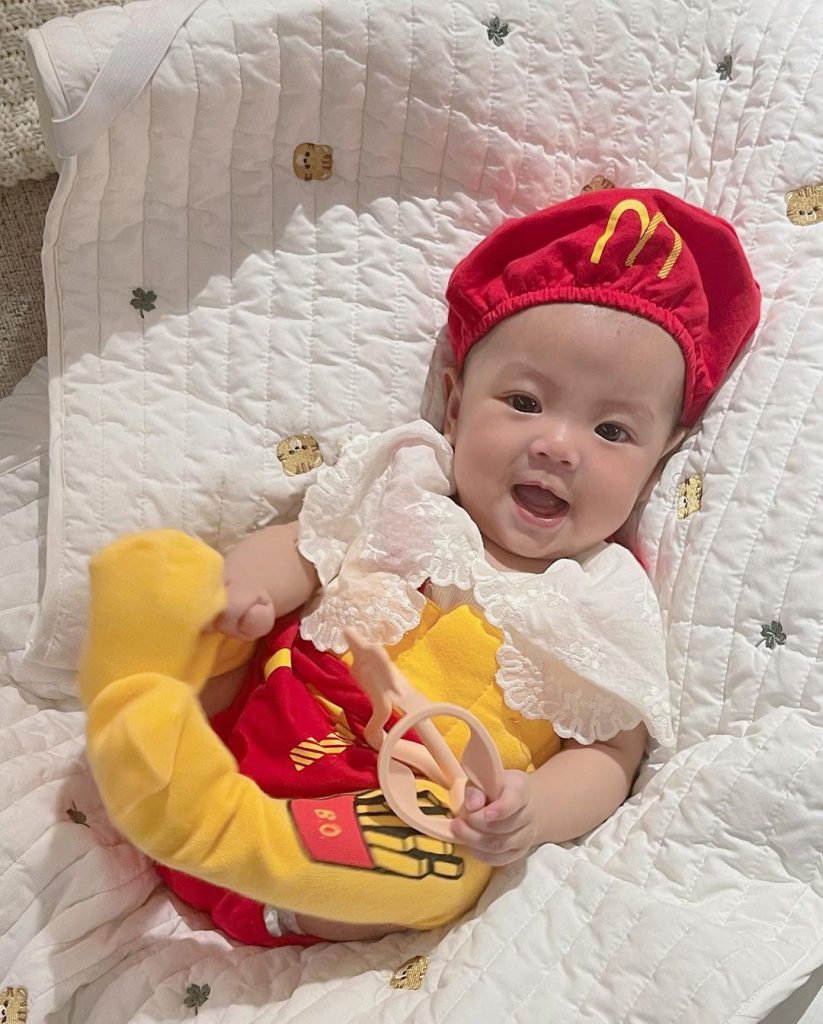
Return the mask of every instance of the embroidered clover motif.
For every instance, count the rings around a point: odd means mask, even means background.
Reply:
[[[754,645],[758,648],[764,641],[768,649],[774,649],[776,645],[785,645],[787,637],[783,630],[782,625],[779,620],[772,620],[771,625],[763,624],[761,627],[762,638]]]
[[[85,813],[76,808],[75,802],[72,800],[71,808],[67,809],[65,813],[66,813],[73,823],[82,825],[90,829],[90,827],[87,821]]]
[[[194,1009],[196,1017],[198,1015],[200,1006],[203,1006],[208,999],[210,994],[210,987],[207,983],[201,986],[196,984],[190,984],[186,991],[187,994],[184,1003],[187,1007]]]
[[[720,81],[725,81],[731,78],[733,62],[731,54],[726,54],[721,62],[716,64],[716,71],[720,76]]]
[[[487,29],[488,39],[493,42],[495,46],[502,46],[506,36],[509,34],[510,30],[508,23],[502,22],[500,18],[495,15],[487,22],[482,22]]]
[[[152,312],[155,308],[155,302],[158,296],[151,290],[145,291],[141,288],[135,288],[132,293],[134,297],[130,303],[135,309],[139,310],[141,318],[144,318],[144,311]]]

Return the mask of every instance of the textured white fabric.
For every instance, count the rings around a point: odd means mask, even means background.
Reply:
[[[321,649],[342,653],[348,646],[343,630],[353,626],[368,640],[392,645],[418,623],[424,601],[419,588],[428,580],[438,587],[456,587],[476,603],[486,619],[502,631],[496,678],[508,706],[531,719],[550,719],[557,734],[585,743],[607,739],[644,721],[654,739],[669,745],[673,742],[661,614],[649,580],[630,552],[618,545],[606,545],[582,561],[559,559],[542,574],[507,573],[492,566],[485,558],[481,534],[464,509],[452,500],[451,446],[431,425],[421,420],[380,434],[358,437],[345,447],[334,466],[322,468],[306,494],[300,517],[299,551],[316,566],[323,588],[317,606],[302,620],[301,634]]]
[[[208,0],[177,39],[148,89],[97,144],[64,169],[44,242],[50,332],[51,458],[46,595],[30,655],[70,665],[80,623],[87,553],[113,533],[143,525],[181,525],[224,546],[270,509],[293,516],[310,475],[286,477],[273,448],[287,433],[313,432],[329,463],[346,437],[412,420],[443,311],[441,294],[453,259],[505,215],[567,197],[600,172],[622,185],[662,185],[731,219],[749,251],[766,299],[761,329],[694,437],[669,465],[644,514],[640,541],[664,609],[677,747],[646,763],[632,799],[580,843],[541,848],[523,864],[497,873],[475,912],[446,932],[301,952],[234,948],[195,912],[170,903],[147,864],[110,830],[83,762],[83,716],[26,703],[11,685],[0,688],[0,752],[3,758],[0,983],[28,986],[31,1018],[58,1024],[180,1021],[189,984],[212,985],[199,1017],[240,1021],[443,1024],[483,1020],[677,1024],[758,1021],[823,961],[821,642],[823,367],[823,232],[786,220],[784,192],[819,180],[823,161],[823,10],[817,0],[561,0],[550,5],[511,0],[497,13],[510,31],[486,27],[495,12],[472,0],[262,1]],[[108,10],[48,25],[44,85],[78,105],[129,13]],[[334,146],[334,174],[328,181],[300,182],[290,168],[294,146],[308,140]],[[37,589],[36,539],[19,544],[19,585],[0,593],[27,606]],[[419,991],[390,989],[390,974],[407,956],[432,957]],[[691,476],[703,477],[702,508],[678,520],[678,488]],[[27,670],[62,709],[69,689],[31,659]],[[128,306],[137,286],[157,290],[156,317]],[[26,510],[18,527],[43,503],[14,473]],[[88,828],[65,815],[72,803],[86,815]]]

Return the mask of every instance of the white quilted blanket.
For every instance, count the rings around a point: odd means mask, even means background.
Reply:
[[[544,4],[513,0],[495,10],[476,0],[206,0],[176,36],[148,87],[63,166],[43,248],[50,335],[51,466],[44,590],[26,651],[4,636],[21,689],[0,688],[4,759],[0,968],[5,984],[28,986],[32,1020],[76,1022],[177,1021],[196,1000],[203,1020],[310,1022],[596,1021],[668,1024],[757,1021],[823,961],[821,635],[819,568],[823,554],[822,223],[799,226],[786,219],[785,192],[818,181],[823,165],[823,4],[806,0],[601,0]],[[270,510],[291,513],[312,473],[287,474],[275,448],[285,437],[310,433],[328,460],[353,429],[385,427],[417,414],[450,267],[472,242],[504,217],[573,195],[597,173],[621,184],[660,185],[734,221],[764,289],[765,315],[755,342],[653,495],[640,534],[666,613],[678,732],[676,751],[653,753],[628,804],[580,844],[542,847],[524,865],[499,872],[474,914],[449,931],[299,952],[234,948],[192,911],[171,905],[143,858],[120,841],[105,820],[82,760],[82,719],[66,702],[83,621],[86,559],[114,533],[159,523],[182,526],[223,547]],[[146,1],[49,23],[31,38],[32,60],[56,118],[80,106],[101,63],[159,5]],[[432,958],[419,990],[390,989],[390,972],[412,953]],[[296,146],[322,145],[307,181]]]

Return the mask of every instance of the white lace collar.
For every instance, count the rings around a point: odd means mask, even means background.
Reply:
[[[561,558],[541,574],[507,573],[488,564],[480,533],[465,511],[452,500],[451,446],[423,420],[379,434],[357,437],[349,443],[335,465],[323,467],[308,490],[300,516],[299,550],[315,565],[323,588],[315,605],[303,619],[300,632],[319,648],[341,653],[347,648],[342,629],[352,625],[370,640],[391,645],[417,625],[426,600],[418,590],[425,580],[470,591],[489,622],[503,632],[496,677],[508,706],[531,719],[550,719],[557,734],[585,743],[607,739],[644,721],[652,737],[666,745],[673,743],[662,629],[658,604],[648,578],[628,550],[610,544],[583,563]]]

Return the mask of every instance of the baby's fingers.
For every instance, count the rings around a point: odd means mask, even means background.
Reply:
[[[243,639],[254,640],[266,635],[272,629],[275,619],[274,607],[268,595],[262,595],[255,602],[241,617],[237,624],[238,635]]]
[[[496,866],[501,866],[519,858],[528,852],[530,842],[528,829],[523,828],[508,834],[491,834],[474,829],[463,820],[458,818],[453,820],[452,825],[455,840],[458,844],[468,847],[476,858],[486,863]]]
[[[521,827],[524,819],[527,796],[517,772],[507,773],[505,773],[503,790],[497,800],[485,804],[485,795],[474,786],[467,785],[461,817],[470,827],[484,833],[509,833]]]
[[[214,620],[211,629],[236,639],[252,640],[260,637],[271,631],[275,618],[275,609],[268,595],[262,592],[247,598],[238,599],[237,595],[231,595],[227,606]]]

